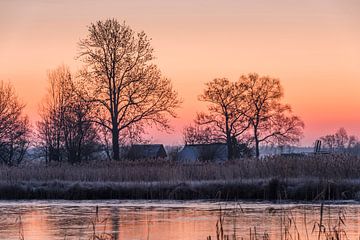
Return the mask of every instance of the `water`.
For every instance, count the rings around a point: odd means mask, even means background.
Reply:
[[[209,235],[216,240],[216,224],[221,215],[223,219],[224,234],[229,235],[231,240],[235,235],[237,239],[250,239],[250,230],[252,235],[256,232],[259,240],[267,236],[271,239],[282,239],[281,235],[287,234],[296,239],[318,239],[317,227],[312,231],[320,220],[320,204],[279,204],[248,202],[179,201],[0,201],[0,239],[19,239],[22,235],[25,240],[64,239],[91,239],[95,230],[96,235],[116,239],[138,240],[142,239],[163,240],[206,240]],[[359,239],[360,233],[360,206],[355,202],[325,204],[323,212],[323,223],[325,231],[336,228],[338,232],[345,231],[349,239]],[[96,210],[98,205],[98,215]]]

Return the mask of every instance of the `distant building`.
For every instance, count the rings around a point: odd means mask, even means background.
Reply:
[[[277,155],[295,156],[299,156],[313,154],[314,152],[314,148],[312,147],[307,147],[289,146],[265,146],[260,148],[260,157],[274,156]]]
[[[199,160],[200,161],[210,160],[215,161],[226,161],[228,158],[228,152],[227,145],[224,143],[214,143],[210,144],[197,144],[185,145],[179,152],[177,158],[177,160],[182,161],[190,161],[190,162]]]
[[[131,146],[125,151],[123,151],[123,155],[125,158],[134,160],[137,159],[145,159],[149,158],[153,159],[160,158],[166,158],[167,154],[163,145],[161,144],[136,144]]]

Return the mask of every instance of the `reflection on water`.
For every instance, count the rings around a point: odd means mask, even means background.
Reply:
[[[25,240],[52,239],[89,239],[94,232],[117,239],[138,240],[142,239],[165,240],[192,240],[196,239],[206,240],[209,235],[212,239],[216,239],[216,224],[221,214],[223,218],[224,233],[234,239],[250,239],[250,234],[256,234],[260,240],[269,235],[271,239],[281,239],[286,231],[294,238],[309,239],[318,239],[317,231],[312,232],[313,226],[320,222],[320,205],[286,204],[278,204],[242,202],[243,203],[227,202],[189,201],[185,202],[177,201],[0,201],[0,239],[18,239],[22,234]],[[348,239],[359,239],[360,234],[359,229],[360,206],[355,203],[331,204],[324,206],[322,224],[324,229],[328,230],[337,228],[346,231]]]

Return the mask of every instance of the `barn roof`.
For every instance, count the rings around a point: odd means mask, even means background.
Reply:
[[[178,160],[192,161],[201,160],[208,160],[223,161],[227,160],[228,156],[228,152],[227,145],[224,143],[213,143],[209,144],[193,144],[185,145],[178,155]]]
[[[128,153],[128,157],[131,158],[165,158],[167,155],[163,145],[161,144],[135,144],[131,146]]]

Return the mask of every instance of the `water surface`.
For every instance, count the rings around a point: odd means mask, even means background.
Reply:
[[[320,221],[320,204],[297,204],[293,203],[281,204],[250,202],[183,201],[182,201],[113,201],[0,201],[0,239],[13,240],[23,236],[25,240],[56,239],[91,239],[93,234],[114,239],[138,240],[142,239],[163,240],[206,240],[209,235],[216,240],[216,225],[220,218],[223,219],[224,234],[229,235],[231,239],[248,239],[255,234],[260,239],[283,239],[286,234],[294,239],[318,239],[318,228]],[[328,234],[332,232],[345,233],[349,239],[359,239],[360,233],[359,221],[360,217],[360,205],[355,202],[325,204],[323,210],[322,229]]]

